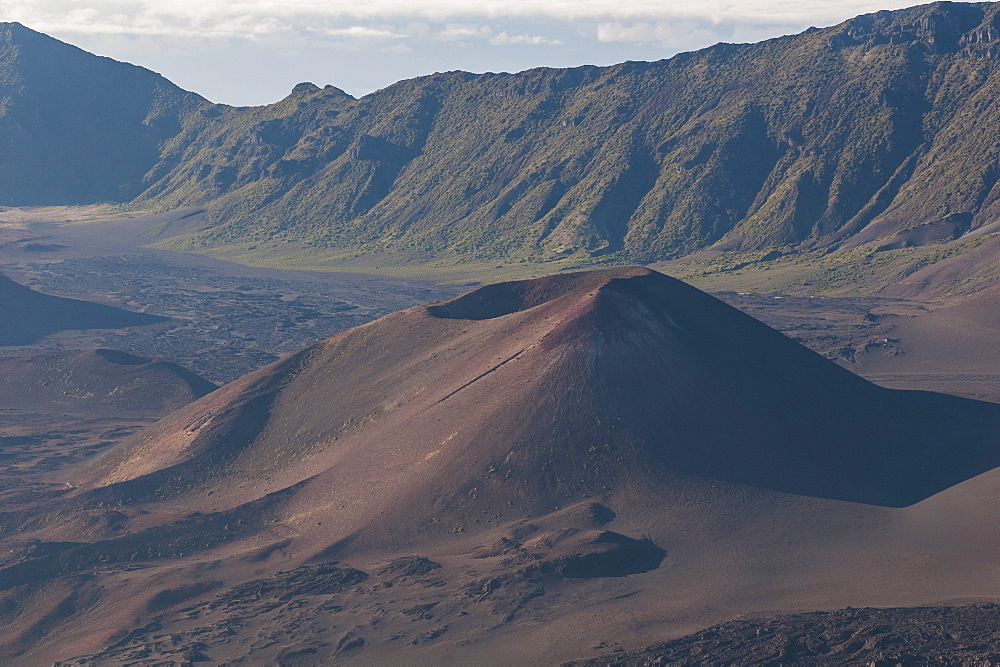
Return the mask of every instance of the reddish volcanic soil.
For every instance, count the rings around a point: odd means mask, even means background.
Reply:
[[[157,362],[110,350],[25,354],[0,357],[0,502],[5,509],[35,500],[65,494],[67,483],[57,480],[64,469],[116,444],[167,414],[216,389],[215,385],[171,363]],[[3,526],[5,533],[15,527]]]
[[[489,286],[440,304],[401,311],[308,348],[214,392],[86,462],[59,470],[63,492],[10,505],[0,518],[0,642],[8,660],[44,662],[89,655],[97,662],[227,660],[266,662],[508,663],[585,659],[620,649],[631,651],[749,613],[795,612],[858,606],[906,606],[1000,597],[995,520],[1000,491],[1000,405],[923,392],[894,391],[872,385],[738,311],[678,281],[646,269],[618,269]]]

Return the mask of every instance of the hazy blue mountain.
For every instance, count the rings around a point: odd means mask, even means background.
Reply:
[[[178,133],[183,119],[208,103],[197,95],[182,90],[158,74],[136,66],[96,56],[15,23],[0,23],[0,205],[74,204],[107,201],[128,201],[144,190],[143,175],[160,160],[164,142]]]

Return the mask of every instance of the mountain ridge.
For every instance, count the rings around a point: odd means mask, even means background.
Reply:
[[[128,195],[117,198],[139,208],[206,207],[206,229],[160,245],[222,255],[241,262],[321,268],[480,263],[655,262],[703,249],[754,251],[778,248],[783,253],[861,249],[892,258],[910,272],[935,258],[906,256],[913,247],[947,247],[990,232],[1000,213],[1000,142],[993,134],[1000,115],[1000,12],[998,3],[939,3],[864,15],[833,26],[751,44],[720,44],[660,61],[557,69],[538,68],[515,74],[440,73],[400,82],[356,100],[337,88],[300,84],[284,100],[258,108],[216,106],[177,92],[170,99],[170,128],[154,138],[157,155],[129,177]]]
[[[940,154],[925,160],[935,134],[949,130],[948,124],[978,83],[961,81],[980,77],[978,100],[988,100],[995,85],[996,5],[937,4],[866,16],[829,28],[748,45],[719,45],[664,61],[556,70],[537,69],[511,75],[438,74],[398,83],[343,108],[329,108],[339,120],[323,127],[336,137],[305,136],[268,167],[273,172],[243,184],[238,178],[209,208],[219,226],[193,239],[190,247],[271,245],[267,253],[282,253],[269,236],[306,246],[303,257],[339,256],[345,248],[373,256],[398,254],[401,261],[456,254],[464,260],[551,260],[568,256],[655,261],[709,246],[745,248],[821,243],[839,245],[883,215],[878,238],[917,222],[938,226],[930,241],[982,226],[995,217],[988,192],[995,182],[990,143],[972,135],[943,162],[983,181],[978,191],[947,207],[973,209],[939,212],[944,196],[909,196],[902,187],[915,176],[943,188]],[[169,194],[152,191],[143,196],[152,204],[203,201],[190,177]],[[282,120],[282,127],[310,122],[330,106],[319,92]],[[924,109],[927,95],[939,97],[936,109]],[[985,118],[978,119],[976,132],[989,132]],[[254,219],[254,229],[238,221]]]
[[[0,23],[0,139],[3,143],[5,158],[0,165],[0,206],[19,206],[129,201],[143,191],[142,177],[159,159],[161,143],[178,131],[181,119],[207,103],[201,96],[181,90],[162,76],[138,66],[95,55],[15,23]]]

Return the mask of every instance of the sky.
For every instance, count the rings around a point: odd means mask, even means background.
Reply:
[[[236,105],[263,105],[284,98],[295,84],[307,80],[322,86],[332,84],[358,97],[399,80],[440,71],[513,72],[540,66],[565,67],[587,64],[607,65],[628,60],[656,60],[721,42],[750,42],[835,24],[862,13],[922,4],[903,0],[488,0],[479,2],[443,0],[0,0],[0,21],[15,21],[97,54],[137,64],[159,72],[178,85],[218,102]]]

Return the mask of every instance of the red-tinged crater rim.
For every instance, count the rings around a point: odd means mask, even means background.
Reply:
[[[449,319],[482,320],[494,319],[518,312],[522,312],[573,293],[603,288],[616,279],[643,277],[665,277],[641,266],[571,273],[540,278],[488,285],[447,301],[427,306],[427,311],[436,318]]]

